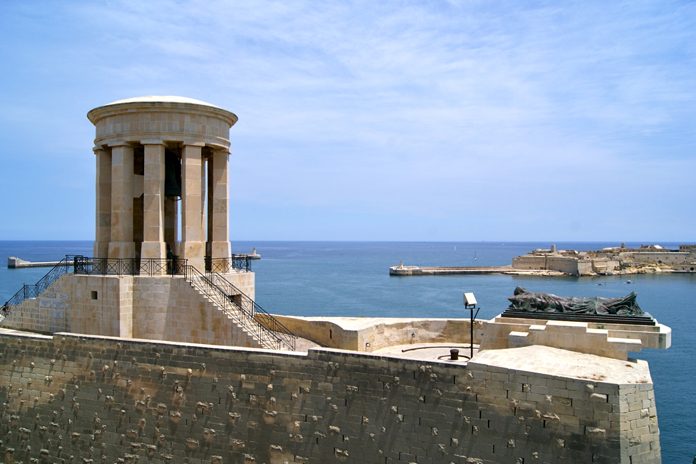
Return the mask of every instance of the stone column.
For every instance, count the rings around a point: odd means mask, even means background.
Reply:
[[[182,239],[180,252],[181,258],[188,260],[188,264],[192,265],[203,273],[205,269],[204,263],[205,249],[205,244],[203,240],[201,183],[202,157],[202,150],[203,144],[185,144],[183,149],[182,162]]]
[[[227,258],[231,256],[231,252],[229,238],[229,218],[228,211],[229,207],[228,188],[228,158],[229,154],[227,150],[215,149],[211,157],[212,165],[212,170],[209,164],[209,174],[211,177],[212,203],[209,212],[209,232],[208,230],[212,258]]]
[[[109,244],[111,237],[111,152],[95,146],[93,150],[95,154],[96,164],[96,225],[94,249],[94,257],[100,258],[104,258],[108,257]]]
[[[165,148],[162,141],[143,140],[144,148],[144,186],[143,191],[144,195],[143,202],[143,241],[141,251],[141,258],[153,258],[162,259],[166,258],[166,245],[164,239],[164,188],[165,166]]]
[[[108,258],[135,258],[135,245],[133,241],[133,185],[134,167],[133,162],[134,156],[133,147],[125,143],[112,146],[111,187],[111,239],[109,244],[108,253]]]

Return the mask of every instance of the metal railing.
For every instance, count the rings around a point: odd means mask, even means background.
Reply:
[[[284,325],[251,298],[230,282],[223,276],[219,274],[209,273],[212,282],[228,294],[232,294],[237,296],[240,304],[238,304],[244,311],[251,314],[255,317],[260,316],[264,321],[263,325],[274,333],[278,337],[284,340],[286,345],[291,346],[293,351],[295,349],[297,337]]]
[[[34,284],[24,284],[10,299],[6,301],[0,309],[3,315],[7,315],[12,307],[17,306],[27,299],[36,298],[61,276],[70,272],[70,268],[74,261],[74,256],[67,255],[50,270],[38,281]]]
[[[206,274],[201,272],[193,266],[187,265],[185,269],[185,276],[187,281],[200,292],[220,308],[248,333],[256,337],[264,348],[296,350],[296,337],[286,327],[248,296],[242,292],[220,274],[211,272]],[[265,324],[260,323],[256,318],[256,314],[263,317]]]
[[[89,258],[81,256],[75,256],[75,274],[100,275],[139,275],[143,276],[176,275],[184,274],[184,270],[188,263],[186,259],[174,258]],[[233,255],[226,258],[205,257],[205,267],[207,272],[226,273],[233,271],[251,271],[251,261],[247,255]]]
[[[251,260],[248,255],[231,255],[230,257],[218,258],[213,258],[209,256],[205,257],[205,272],[227,273],[234,270],[239,271],[244,271],[248,272],[251,271]]]
[[[171,259],[158,259],[154,258],[140,259],[125,259],[91,258],[79,255],[67,255],[35,284],[25,284],[8,300],[0,308],[2,315],[7,315],[12,308],[17,306],[27,299],[36,298],[41,294],[53,283],[63,275],[71,272],[81,275],[146,275],[151,276],[168,274],[173,275],[183,274],[187,261],[175,258]]]
[[[74,273],[84,275],[114,275],[118,276],[125,275],[153,276],[172,275],[180,275],[184,273],[184,269],[187,264],[187,259],[171,258],[89,258],[82,256],[76,256],[74,259]]]

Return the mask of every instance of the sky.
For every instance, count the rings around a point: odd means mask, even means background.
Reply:
[[[485,0],[415,1],[218,1],[67,1],[1,0],[0,9],[0,240],[94,239],[94,128],[85,116],[90,109],[119,99],[149,95],[179,95],[207,101],[237,114],[240,120],[230,131],[230,236],[234,240],[537,241],[696,242],[696,1],[507,1]]]

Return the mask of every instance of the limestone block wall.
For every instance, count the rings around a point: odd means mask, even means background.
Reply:
[[[366,352],[394,345],[401,345],[415,343],[469,343],[470,335],[470,321],[466,319],[413,319],[405,321],[391,323],[387,322],[372,326],[358,332],[358,343]],[[474,343],[480,343],[480,328],[483,321],[475,321]]]
[[[630,462],[635,459],[635,455],[642,455],[643,462],[649,462],[650,457],[654,457],[656,463],[660,461],[660,450],[658,441],[649,439],[659,433],[659,429],[655,404],[654,390],[651,384],[622,384],[619,389],[619,409],[621,417],[621,462]]]
[[[73,332],[82,333],[93,333],[111,336],[119,336],[128,337],[132,336],[132,328],[133,278],[129,276],[121,278],[113,276],[97,277],[77,275],[69,275],[61,277],[67,282],[64,289],[69,305],[67,312],[67,329]]]
[[[524,255],[513,258],[512,267],[516,269],[520,269],[535,270],[539,269],[552,270],[574,275],[580,274],[578,258],[552,255]],[[583,268],[583,272],[589,271],[592,264],[588,262]]]
[[[289,331],[298,336],[307,339],[325,347],[361,351],[360,346],[358,330],[345,329],[332,318],[308,318],[289,316],[274,314],[273,317],[280,321]]]
[[[22,330],[29,330],[46,333],[51,333],[69,330],[67,316],[69,305],[68,297],[70,282],[66,277],[62,276],[37,298],[26,299],[19,305],[11,309],[2,322],[2,326]]]
[[[667,266],[672,270],[678,272],[696,272],[696,256],[692,253],[684,251],[678,252],[629,252],[621,253],[620,258],[624,264],[631,265],[638,265],[655,266],[659,268],[661,266]]]
[[[230,282],[242,292],[248,296],[252,299],[255,299],[255,273],[251,272],[236,272],[230,273],[222,274],[224,278]]]
[[[540,462],[659,463],[659,437],[650,377],[644,364],[621,368],[625,361],[605,366],[604,375],[582,379],[560,374],[547,365],[534,365],[534,361],[564,356],[562,350],[537,352],[538,347],[493,351],[466,366],[422,362],[332,350],[312,350],[308,355],[62,334],[51,337],[0,334],[0,439],[4,462],[48,462],[253,463],[458,463]],[[633,374],[620,382],[608,377],[624,372]],[[583,366],[591,361],[584,358],[575,360]],[[505,365],[511,362],[519,366],[513,369]]]
[[[193,289],[182,276],[172,278],[141,278],[135,287],[133,307],[133,337],[195,343],[201,343],[255,347],[260,346],[253,337],[241,330],[239,326],[223,312]]]
[[[493,319],[483,322],[480,350],[492,350],[536,344],[580,352],[625,359],[628,352],[637,352],[644,348],[659,349],[668,349],[671,345],[671,328],[662,324],[650,325],[621,324],[586,322],[555,321],[498,316]]]
[[[620,270],[622,265],[660,265],[669,266],[679,272],[696,272],[696,259],[694,254],[685,251],[643,252],[633,251],[620,253],[612,255],[610,259],[606,257],[595,257],[591,259],[579,260],[575,257],[546,255],[525,255],[513,258],[512,268],[529,270],[540,269],[545,269],[558,271],[574,275],[591,275],[595,273],[612,272]]]
[[[255,338],[241,329],[236,323],[209,301],[203,297],[181,276],[144,277],[120,276],[97,276],[68,274],[57,280],[39,298],[26,300],[12,311],[2,323],[4,327],[50,333],[65,331],[77,333],[124,337],[158,339],[184,342],[225,344],[252,347],[259,346]],[[253,298],[254,294],[254,273],[233,273],[224,275],[232,284]]]
[[[417,343],[469,343],[470,333],[470,319],[428,319],[406,318],[342,318],[338,317],[326,318],[311,318],[291,316],[273,315],[279,320],[293,333],[326,347],[359,351],[372,351],[389,346]],[[483,332],[484,321],[475,320],[474,343],[480,343]]]
[[[554,270],[562,272],[573,275],[578,275],[579,273],[578,264],[579,262],[577,258],[571,257],[553,256],[549,256],[547,260],[547,269]]]
[[[524,255],[513,258],[512,263],[512,267],[516,269],[525,269],[529,270],[542,269],[546,269],[546,256]]]
[[[610,337],[607,329],[593,329],[588,327],[587,323],[562,321],[544,321],[544,324],[533,324],[525,331],[513,331],[508,334],[508,346],[515,347],[534,345],[554,346],[573,351],[620,359],[627,359],[629,352],[639,352],[643,346],[639,339],[634,339]]]
[[[668,252],[631,252],[621,253],[621,259],[628,262],[633,262],[641,264],[653,264],[676,265],[676,266],[688,264],[689,260],[690,254],[686,252]]]
[[[601,273],[605,273],[612,272],[620,270],[621,264],[618,260],[610,259],[593,259],[589,262],[591,265],[590,272]],[[583,274],[583,269],[580,269],[581,275]]]

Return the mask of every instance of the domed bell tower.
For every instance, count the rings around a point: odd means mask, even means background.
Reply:
[[[228,212],[229,207],[228,182],[229,131],[238,119],[234,113],[201,101],[182,97],[140,97],[117,101],[91,110],[87,117],[96,127],[94,150],[96,157],[96,231],[94,254],[96,258],[140,259],[151,258],[164,259],[178,257],[202,271],[213,261],[228,259],[231,255]]]

